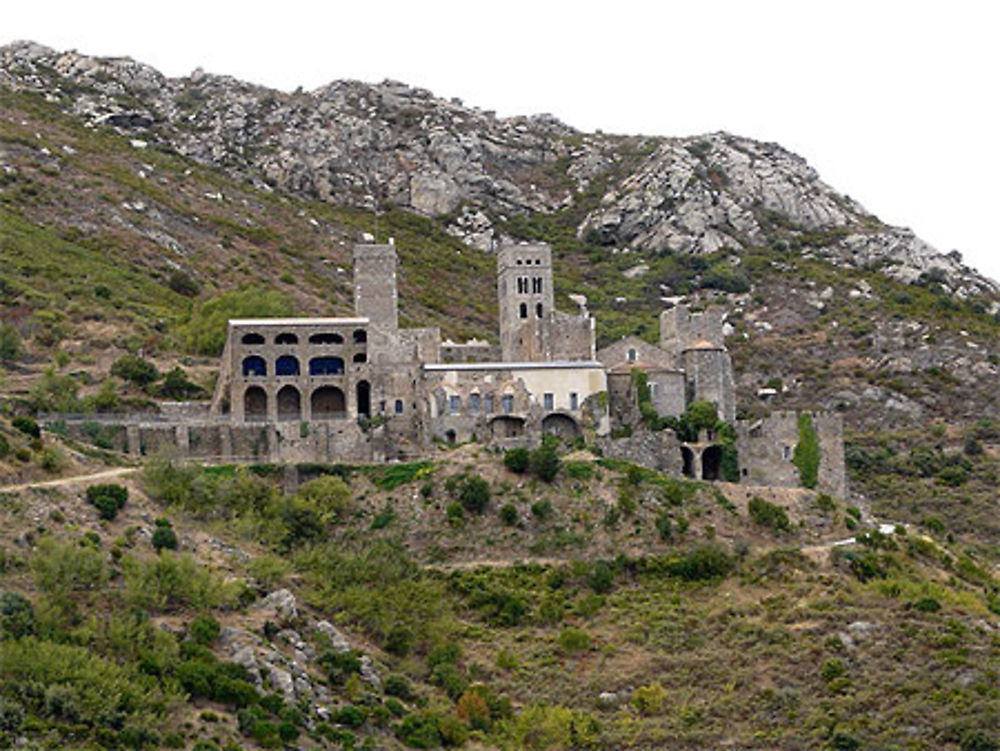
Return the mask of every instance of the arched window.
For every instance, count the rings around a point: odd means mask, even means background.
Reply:
[[[398,415],[403,414],[404,408],[404,404],[402,399],[396,399],[394,403],[394,412]]]
[[[519,315],[521,319],[527,319],[528,315],[527,303],[521,303],[519,307]]]
[[[301,419],[301,398],[298,389],[290,385],[286,385],[279,390],[277,394],[277,409],[278,419],[284,421],[296,421]]]
[[[298,344],[298,336],[289,332],[284,332],[277,335],[275,342],[276,345],[283,345]]]
[[[363,363],[367,362],[367,357],[365,352],[361,352],[353,355],[352,360],[353,363]]]
[[[309,361],[309,374],[312,376],[337,375],[344,373],[344,360],[339,357],[319,357],[313,358]]]
[[[275,365],[275,372],[277,376],[296,376],[300,374],[300,366],[297,358],[290,355],[284,355],[277,358]]]
[[[536,315],[539,319],[543,317],[543,304],[540,302],[536,304]]]
[[[266,361],[260,356],[253,355],[245,358],[242,363],[242,372],[244,377],[263,377],[267,375],[267,368]]]
[[[256,421],[266,419],[268,398],[264,389],[258,386],[250,386],[244,393],[244,416],[247,421]]]
[[[311,335],[309,339],[310,344],[328,345],[343,344],[345,340],[341,334],[332,332],[324,332]]]
[[[628,362],[635,362],[637,358],[637,353],[634,348],[630,348],[627,354],[627,358]]]
[[[261,345],[265,343],[265,339],[260,333],[246,333],[242,338],[240,342],[244,345]]]
[[[324,386],[314,390],[310,396],[312,419],[327,419],[344,417],[346,413],[346,400],[342,390],[332,386]]]
[[[358,329],[353,332],[353,341],[356,343],[367,343],[367,335],[366,331],[362,329]]]

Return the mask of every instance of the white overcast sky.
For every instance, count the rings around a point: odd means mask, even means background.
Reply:
[[[995,178],[1000,172],[1000,4],[993,1],[796,0],[556,2],[513,0],[446,2],[438,0],[285,2],[55,0],[5,1],[0,16],[0,45],[20,38],[95,55],[133,57],[177,77],[198,67],[281,89],[313,88],[336,79],[399,80],[505,115],[550,112],[577,129],[680,136],[721,130],[781,144],[805,157],[831,186],[854,197],[886,222],[910,227],[940,251],[960,250],[967,263],[1000,280]]]

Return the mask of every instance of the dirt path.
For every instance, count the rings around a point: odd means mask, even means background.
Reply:
[[[460,570],[473,570],[480,567],[489,568],[508,568],[521,565],[531,565],[552,566],[567,563],[569,560],[562,559],[539,557],[522,557],[507,559],[488,559],[442,563],[425,564],[424,568],[437,570],[446,572]]]
[[[33,488],[59,487],[83,483],[88,483],[107,480],[132,474],[138,471],[138,468],[130,467],[121,467],[110,470],[84,475],[77,475],[53,480],[20,484],[0,487],[0,493],[14,493]]]

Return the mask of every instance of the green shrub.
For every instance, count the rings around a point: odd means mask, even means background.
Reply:
[[[662,511],[657,515],[655,523],[659,536],[662,541],[667,542],[672,539],[673,527],[672,520],[668,512]]]
[[[596,594],[605,594],[611,591],[614,585],[615,577],[615,572],[613,566],[603,561],[596,562],[588,575],[588,585]]]
[[[442,741],[439,729],[438,719],[436,715],[426,712],[409,714],[396,726],[395,733],[398,739],[408,747],[424,749],[433,748],[441,745]]]
[[[537,519],[544,520],[550,518],[553,513],[553,507],[551,501],[544,499],[540,501],[537,501],[531,505],[531,512]]]
[[[197,644],[208,645],[215,641],[221,632],[221,627],[218,621],[209,615],[200,615],[193,620],[188,628],[188,634]]]
[[[40,428],[35,420],[28,416],[19,415],[14,417],[11,422],[12,426],[19,431],[33,438],[41,438],[41,432]]]
[[[458,491],[458,499],[465,509],[473,513],[482,513],[488,505],[491,497],[490,486],[485,479],[477,475],[467,475],[460,483]]]
[[[521,447],[507,450],[504,455],[504,464],[506,468],[515,473],[522,474],[527,471],[529,467],[530,453],[526,448]]]
[[[355,729],[361,727],[365,722],[367,718],[367,714],[364,709],[353,705],[347,705],[340,708],[334,715],[334,720],[339,724]]]
[[[635,709],[643,716],[655,716],[662,712],[664,703],[667,697],[667,693],[663,686],[657,681],[648,685],[637,688],[633,691],[630,702]]]
[[[164,550],[160,555],[150,560],[140,560],[128,555],[123,559],[123,568],[126,600],[133,606],[147,610],[162,612],[170,612],[185,607],[203,610],[232,605],[238,600],[242,586],[239,582],[224,582],[218,578],[207,568],[198,564],[190,555],[179,555]]]
[[[157,523],[151,538],[151,544],[157,552],[164,550],[177,550],[179,546],[179,541],[177,535],[168,522],[165,526]]]
[[[0,434],[0,460],[6,458],[10,453],[10,445],[7,439],[4,435]]]
[[[15,734],[20,730],[24,723],[25,719],[25,712],[23,707],[18,703],[0,695],[0,739],[4,733]]]
[[[329,649],[323,651],[317,658],[317,663],[325,672],[331,683],[335,685],[344,685],[352,675],[359,674],[361,669],[360,657],[353,651],[342,652]]]
[[[820,667],[819,674],[824,681],[829,682],[846,674],[846,667],[843,661],[838,658],[832,658],[824,661]]]
[[[806,488],[815,488],[818,481],[818,473],[821,457],[821,453],[818,438],[814,428],[811,416],[807,413],[801,413],[798,418],[798,424],[799,440],[793,451],[792,462],[798,470],[801,485]]]
[[[200,286],[189,275],[179,270],[175,270],[170,276],[167,285],[171,290],[183,296],[190,297],[197,296],[200,290]]]
[[[561,650],[568,653],[578,652],[590,649],[592,641],[590,635],[582,629],[574,627],[567,627],[561,631],[558,637],[558,644]]]
[[[464,509],[461,503],[456,501],[449,504],[446,508],[446,516],[448,521],[451,526],[458,527],[462,526],[464,515]]]
[[[0,639],[9,638],[17,639],[32,634],[35,629],[35,616],[31,602],[20,594],[12,592],[0,591]]]
[[[501,520],[505,525],[510,526],[517,524],[519,517],[517,509],[513,504],[507,502],[500,510],[499,515]]]
[[[532,473],[545,482],[552,482],[558,474],[561,463],[556,447],[557,441],[550,436],[546,436],[541,445],[530,453],[529,466]]]
[[[204,303],[196,309],[189,322],[181,328],[180,335],[187,349],[192,353],[210,356],[220,356],[225,343],[228,321],[233,318],[265,318],[290,316],[294,311],[289,298],[277,291],[253,288],[247,288],[225,293]]]
[[[914,609],[922,612],[933,613],[941,610],[941,605],[939,601],[930,597],[926,597],[918,600],[913,604]]]
[[[143,388],[159,380],[161,376],[155,364],[141,357],[129,354],[118,358],[113,364],[110,371],[111,375],[115,376]]]
[[[593,466],[590,462],[580,461],[573,461],[564,463],[564,469],[566,476],[572,479],[582,481],[587,481],[591,479],[593,475]]]
[[[115,484],[99,484],[88,487],[85,494],[86,501],[98,509],[101,518],[107,520],[113,520],[124,506],[128,498],[128,490],[123,486]]]
[[[0,325],[0,363],[8,364],[16,361],[20,356],[22,351],[21,342],[21,336],[17,328],[10,324],[4,323]]]
[[[389,674],[383,683],[385,695],[392,696],[405,700],[409,700],[412,696],[412,685],[410,681],[406,676],[398,674]]]
[[[303,507],[312,510],[317,513],[323,523],[337,523],[345,521],[353,511],[354,505],[350,488],[343,479],[334,475],[325,475],[304,483],[298,490],[297,498],[303,502]]]
[[[670,562],[667,569],[670,574],[688,581],[697,581],[710,580],[724,577],[734,568],[732,559],[727,552],[716,544],[697,548],[688,552],[680,558]]]
[[[191,381],[181,367],[176,366],[165,374],[157,392],[161,398],[176,400],[195,399],[205,396],[205,390],[197,384]]]
[[[791,524],[787,514],[784,509],[757,496],[753,496],[748,503],[748,511],[753,521],[759,525],[778,532],[786,532],[791,531]]]

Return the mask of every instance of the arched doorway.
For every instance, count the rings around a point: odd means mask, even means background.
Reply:
[[[244,393],[244,412],[245,420],[250,421],[259,421],[266,420],[267,416],[267,405],[268,399],[267,394],[264,389],[258,386],[253,386],[246,389]]]
[[[552,413],[544,418],[542,422],[542,427],[543,433],[557,436],[563,438],[572,440],[580,435],[580,430],[575,420],[566,415],[558,413]]]
[[[311,412],[313,419],[331,419],[346,417],[346,400],[342,390],[332,386],[323,386],[313,391],[310,400]]]
[[[445,432],[445,438],[446,442],[450,445],[455,445],[457,441],[457,435],[455,430],[450,429]]]
[[[371,393],[370,384],[366,381],[359,381],[356,386],[357,413],[360,415],[371,416]]]
[[[278,419],[284,421],[301,420],[301,398],[298,389],[290,385],[286,385],[279,390],[277,394],[277,409]]]
[[[720,446],[714,445],[705,449],[702,454],[702,479],[707,480],[719,480],[721,476],[722,450]]]
[[[520,418],[508,416],[499,416],[490,421],[490,429],[492,438],[497,439],[506,439],[520,437],[524,432],[524,420]]]
[[[681,446],[682,462],[682,472],[684,476],[690,477],[694,478],[694,453],[688,446]]]

